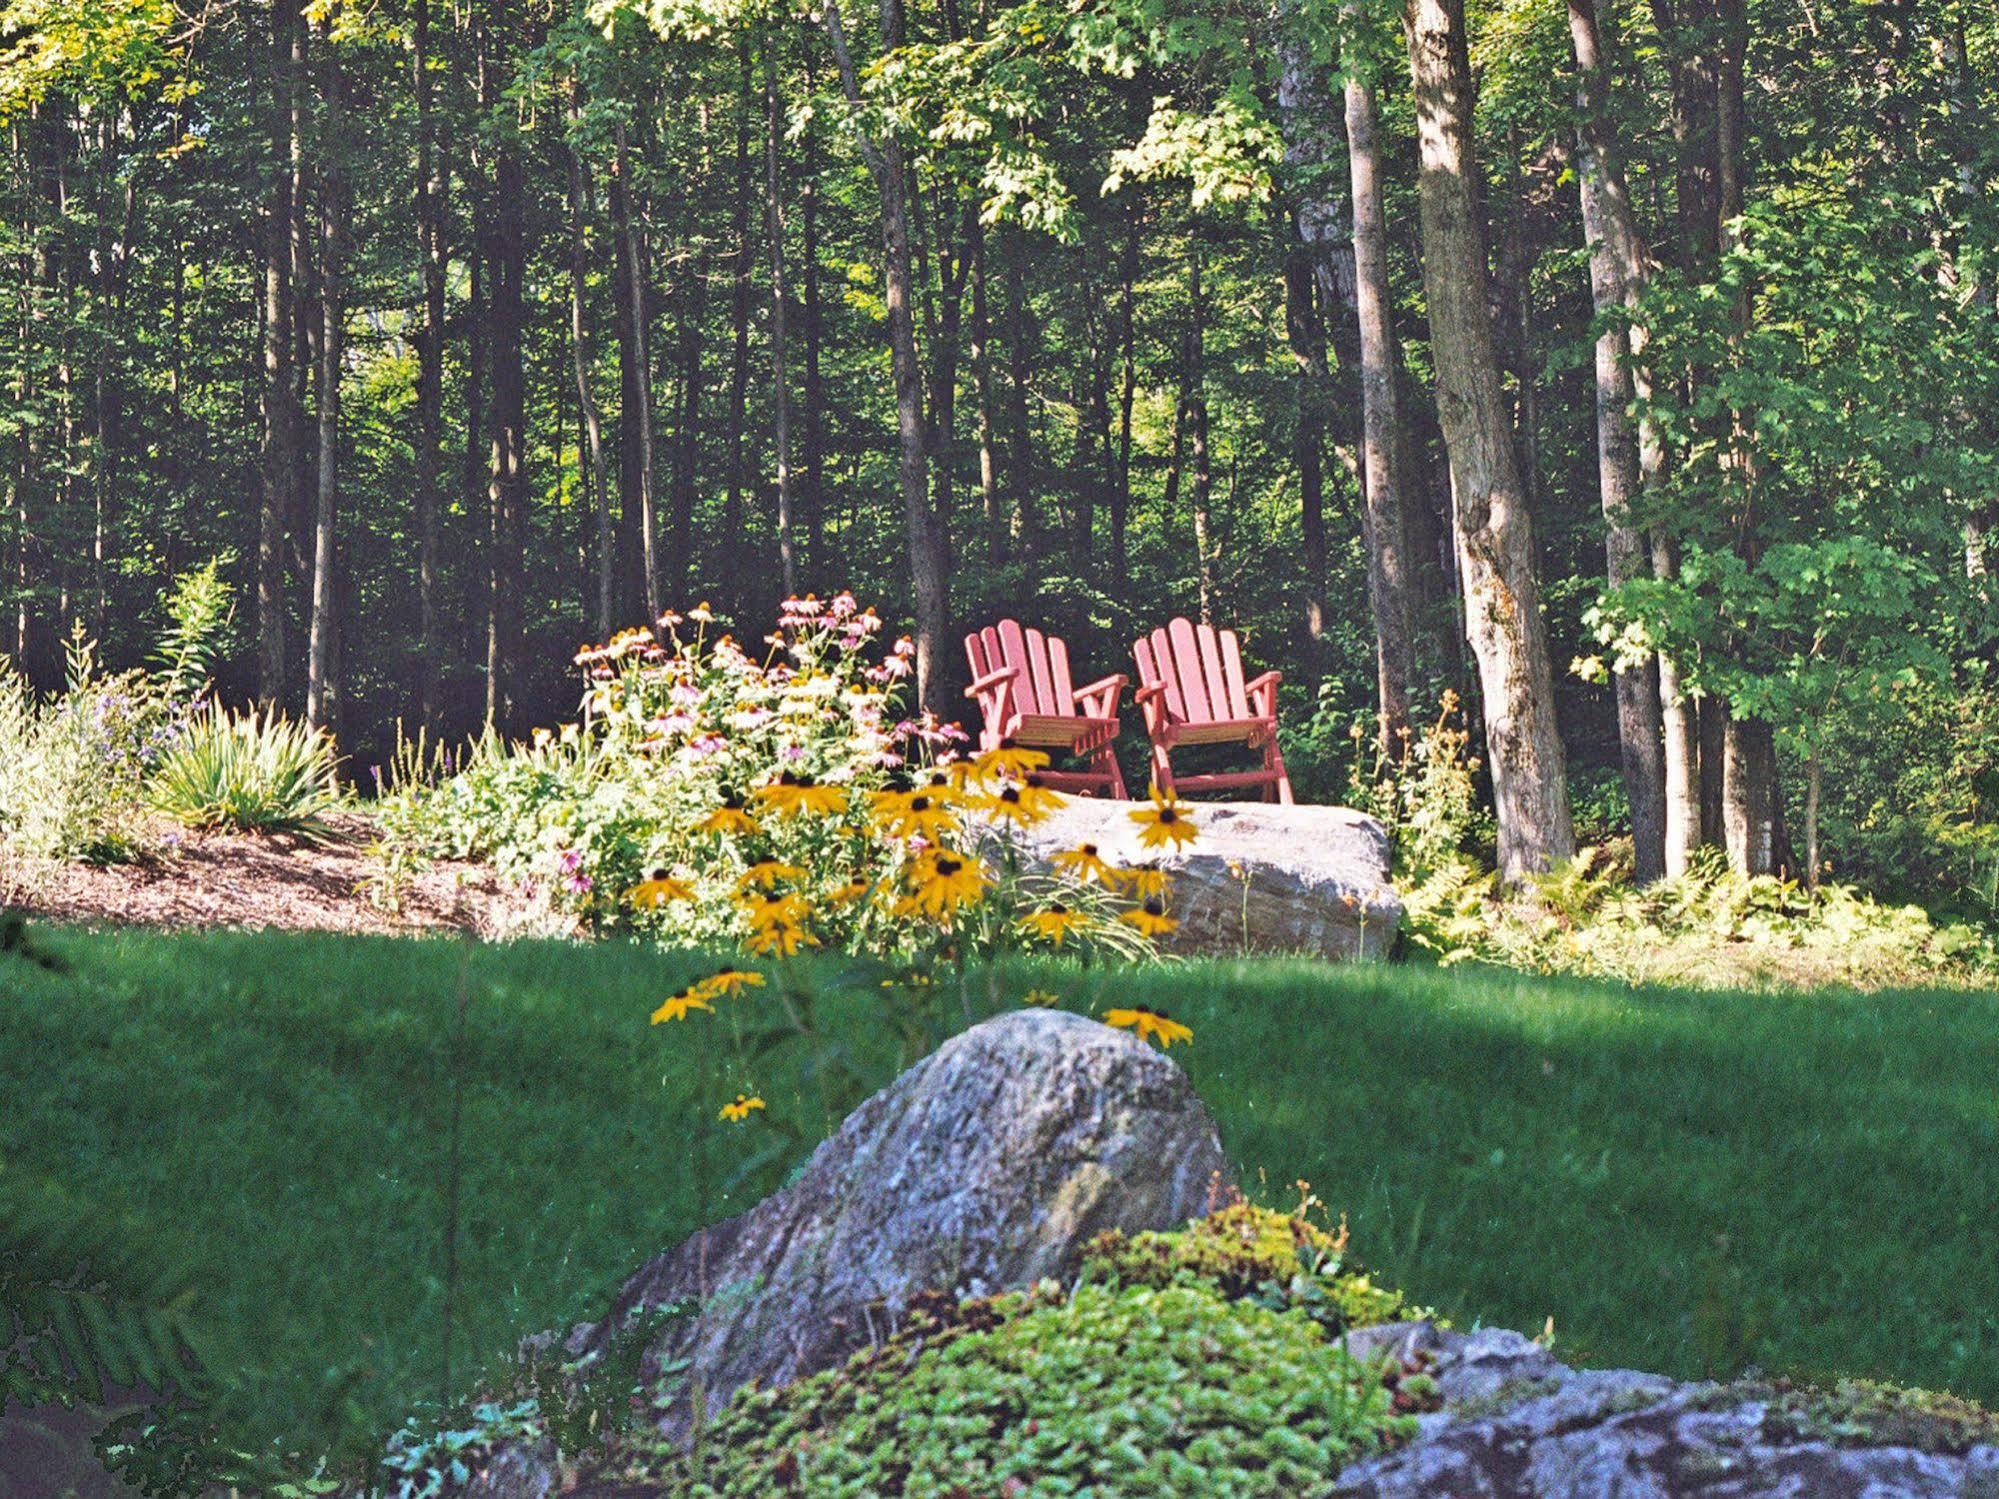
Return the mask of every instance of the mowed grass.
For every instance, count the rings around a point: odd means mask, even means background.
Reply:
[[[1250,1193],[1286,1205],[1300,1179],[1350,1224],[1358,1257],[1454,1319],[1554,1331],[1567,1357],[1695,1375],[1755,1366],[1816,1377],[1863,1374],[1999,1402],[1999,1256],[1991,1252],[1991,1204],[1999,1199],[1999,994],[1784,995],[1639,991],[1493,972],[1265,961],[1113,970],[1019,963],[970,988],[1006,1000],[1039,986],[1084,1011],[1132,1001],[1164,1007],[1196,1031],[1175,1053],[1211,1106]],[[755,1076],[771,1113],[740,1129],[715,1123],[713,1108],[735,1089],[715,1017],[651,1028],[646,1014],[703,963],[619,946],[509,945],[275,934],[43,934],[71,971],[58,975],[0,956],[0,1164],[53,1178],[193,1266],[210,1356],[256,1375],[263,1437],[307,1431],[341,1400],[388,1424],[441,1383],[444,1209],[454,1005],[463,969],[467,994],[456,1384],[529,1332],[595,1314],[607,1289],[655,1249],[769,1191],[826,1127],[821,1080],[795,1068]],[[885,1081],[893,1069],[891,1027],[868,1022],[889,999],[867,983],[819,1012],[863,1076]]]

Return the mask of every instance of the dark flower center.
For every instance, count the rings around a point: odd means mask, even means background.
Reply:
[[[953,876],[964,867],[961,861],[948,857],[939,857],[936,861],[935,867],[938,874],[945,877]]]
[[[1047,913],[1054,916],[1062,916],[1068,914],[1066,906],[1058,902],[1050,905],[1047,909]]]
[[[1010,804],[1018,804],[1021,799],[1019,788],[1009,786],[1000,793],[1000,800]]]
[[[1080,851],[1084,857],[1093,859],[1098,857],[1098,847],[1093,843],[1086,843],[1081,846]]]
[[[1161,824],[1169,825],[1177,822],[1177,813],[1172,807],[1161,809],[1158,820]]]
[[[931,799],[926,795],[916,795],[909,804],[912,812],[923,812],[929,810],[932,804]]]
[[[1147,914],[1156,917],[1160,917],[1164,915],[1163,903],[1158,897],[1147,899],[1143,908]]]

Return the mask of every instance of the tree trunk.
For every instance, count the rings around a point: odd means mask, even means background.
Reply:
[[[1577,171],[1594,309],[1603,326],[1595,342],[1597,441],[1600,496],[1606,524],[1607,581],[1614,590],[1651,574],[1646,540],[1632,521],[1631,507],[1641,488],[1640,436],[1632,411],[1635,396],[1632,339],[1620,316],[1636,305],[1645,262],[1608,113],[1608,74],[1599,37],[1594,0],[1567,0],[1577,70]],[[1644,885],[1667,873],[1667,806],[1660,692],[1656,667],[1648,660],[1615,675],[1623,779],[1631,809],[1635,878]]]
[[[799,505],[804,536],[803,569],[808,578],[816,576],[820,565],[820,539],[825,507],[825,394],[821,366],[823,327],[820,272],[817,181],[820,168],[816,137],[807,131],[799,195],[802,240],[803,386],[803,482]],[[808,50],[805,77],[807,91],[817,90]]]
[[[295,504],[292,490],[296,472],[293,440],[300,419],[295,404],[292,332],[292,183],[290,163],[301,124],[297,77],[293,70],[293,30],[302,25],[297,0],[275,0],[272,8],[270,132],[273,173],[267,212],[263,275],[263,370],[261,484],[256,571],[257,623],[257,698],[266,706],[282,702],[286,687],[285,526]]]
[[[1406,559],[1405,483],[1399,461],[1398,376],[1401,361],[1391,321],[1392,293],[1388,276],[1378,137],[1378,110],[1372,77],[1355,69],[1347,75],[1344,100],[1350,173],[1362,416],[1362,447],[1370,608],[1375,626],[1380,747],[1392,764],[1403,756],[1410,728],[1409,685],[1413,671],[1412,631]],[[1349,0],[1348,18],[1359,24],[1358,0]]]
[[[752,293],[752,248],[749,210],[753,179],[750,167],[751,50],[746,36],[738,41],[739,75],[735,161],[735,191],[732,210],[732,340],[726,437],[727,479],[721,536],[726,547],[742,547],[744,535],[745,443],[749,356],[749,327]]]
[[[487,103],[495,127],[493,205],[487,221],[491,236],[485,258],[491,270],[490,353],[493,395],[487,485],[490,545],[486,715],[488,722],[506,731],[514,727],[521,665],[525,513],[525,361],[524,357],[525,193],[521,140],[508,105],[496,88]],[[511,61],[513,50],[507,39],[494,62]],[[503,16],[498,23],[503,35],[515,23]]]
[[[1756,875],[1773,873],[1775,867],[1776,825],[1774,744],[1770,725],[1758,720],[1730,716],[1726,723],[1723,757],[1723,795],[1722,826],[1731,867],[1743,874]]]
[[[1294,246],[1285,257],[1285,313],[1287,340],[1292,357],[1294,410],[1293,463],[1299,475],[1301,536],[1304,572],[1304,622],[1307,639],[1316,658],[1325,633],[1327,550],[1323,486],[1324,392],[1327,375],[1325,348],[1316,301],[1315,278],[1308,250],[1302,244]]]
[[[971,260],[971,340],[969,352],[976,399],[976,436],[979,458],[981,506],[988,566],[997,567],[1005,562],[1006,536],[999,486],[994,399],[990,347],[991,329],[987,296],[986,241],[983,227],[974,223],[974,237],[968,249]]]
[[[795,525],[791,435],[792,413],[787,360],[789,310],[785,252],[784,184],[780,157],[783,120],[777,84],[777,61],[774,42],[766,42],[764,97],[766,122],[765,157],[767,224],[772,285],[770,344],[772,369],[777,500],[777,531],[781,581],[786,596],[796,596],[800,587]]]
[[[1028,411],[1028,397],[1033,381],[1036,362],[1035,332],[1025,293],[1020,239],[1023,232],[1017,228],[1011,233],[1006,268],[1006,312],[1009,366],[1008,415],[1010,446],[1008,479],[1014,505],[1014,538],[1019,556],[1030,564],[1040,556],[1039,499],[1035,492],[1036,482],[1033,437]]]
[[[1188,287],[1190,318],[1187,352],[1187,431],[1191,462],[1190,503],[1197,575],[1198,617],[1204,623],[1213,622],[1215,602],[1215,583],[1210,539],[1212,464],[1209,443],[1209,414],[1205,388],[1205,331],[1206,309],[1202,275],[1203,250],[1196,238],[1189,256]]]
[[[439,603],[443,366],[446,305],[447,252],[444,240],[445,168],[435,140],[429,23],[430,0],[415,0],[414,51],[414,87],[418,117],[417,239],[422,283],[422,314],[418,333],[417,416],[415,475],[418,540],[419,645],[418,718],[424,732],[435,735],[441,725],[440,681],[445,648]]]
[[[1119,317],[1120,376],[1118,432],[1110,508],[1113,584],[1122,591],[1127,584],[1129,564],[1127,534],[1131,497],[1132,422],[1136,391],[1134,292],[1140,268],[1142,219],[1136,210],[1130,213],[1121,273]]]
[[[317,472],[307,702],[307,720],[313,727],[337,734],[340,722],[338,561],[336,536],[341,383],[344,349],[343,285],[346,217],[343,124],[343,81],[339,55],[327,29],[322,31],[319,238],[319,285],[320,319],[317,406]]]
[[[625,531],[637,541],[630,551],[639,573],[635,602],[643,606],[648,621],[656,620],[662,611],[655,490],[655,450],[651,390],[652,378],[642,230],[632,198],[631,158],[625,125],[621,118],[615,125],[610,201],[615,260],[614,288],[620,371],[620,469],[621,513]],[[676,555],[685,560],[685,537],[678,539]]]
[[[615,610],[615,538],[602,440],[602,416],[592,386],[594,355],[588,329],[586,298],[590,254],[587,238],[589,220],[595,210],[588,171],[577,136],[582,118],[580,78],[572,81],[568,104],[571,138],[567,153],[571,254],[570,341],[586,464],[584,472],[587,505],[593,520],[595,551],[593,618],[598,638],[607,638],[612,633]]]
[[[1510,881],[1547,869],[1575,852],[1562,746],[1557,729],[1548,644],[1535,581],[1530,517],[1513,453],[1509,419],[1497,368],[1486,285],[1486,259],[1473,188],[1477,175],[1471,140],[1472,91],[1461,0],[1411,0],[1408,35],[1420,149],[1420,199],[1424,272],[1438,391],[1438,412],[1452,464],[1469,643],[1478,661],[1498,829],[1500,874]]]
[[[923,382],[914,335],[907,168],[899,139],[891,132],[878,141],[856,134],[878,189],[881,206],[887,319],[899,433],[899,479],[915,601],[918,702],[941,715],[952,711],[942,694],[945,677],[944,649],[948,615],[947,553],[941,529],[929,508],[927,474],[927,433],[923,410]],[[823,8],[823,22],[835,55],[848,105],[857,117],[864,106],[859,77],[849,50],[837,4]],[[900,0],[880,0],[883,45],[892,48],[902,44]]]

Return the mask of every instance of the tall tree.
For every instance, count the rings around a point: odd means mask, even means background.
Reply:
[[[271,11],[269,105],[270,172],[263,251],[263,360],[261,486],[256,569],[257,695],[267,705],[282,700],[286,683],[285,529],[295,505],[292,491],[296,470],[295,440],[299,419],[295,398],[292,331],[292,161],[299,148],[301,109],[296,71],[295,34],[303,23],[296,0],[274,0]]]
[[[1509,880],[1547,869],[1575,852],[1564,753],[1557,726],[1546,626],[1540,612],[1530,518],[1513,451],[1509,416],[1500,383],[1488,299],[1485,246],[1474,190],[1477,173],[1472,140],[1473,97],[1462,0],[1411,0],[1407,31],[1419,140],[1419,192],[1425,288],[1431,326],[1439,419],[1451,458],[1468,641],[1477,660],[1499,838],[1499,869]]]
[[[507,11],[506,0],[494,0],[484,40],[491,52],[482,104],[493,137],[492,205],[485,221],[487,239],[482,258],[491,270],[488,354],[491,369],[492,401],[487,482],[489,555],[486,668],[488,721],[503,728],[514,727],[521,668],[526,489],[525,279],[527,258],[523,145],[513,103],[506,99],[501,77],[515,66],[519,21]]]
[[[1410,726],[1409,692],[1413,667],[1412,626],[1405,546],[1404,482],[1398,455],[1398,382],[1401,360],[1391,320],[1392,298],[1387,261],[1387,235],[1382,195],[1377,104],[1372,60],[1357,45],[1364,28],[1360,0],[1347,0],[1346,17],[1351,42],[1344,87],[1344,105],[1351,191],[1362,420],[1363,479],[1366,505],[1369,597],[1376,638],[1378,730],[1381,750],[1391,761],[1403,754]]]
[[[306,719],[314,726],[337,734],[340,722],[339,556],[337,536],[341,393],[344,366],[346,186],[344,84],[340,51],[333,43],[331,18],[322,22],[320,57],[320,124],[318,148],[318,289],[317,459]]]
[[[923,379],[916,342],[913,311],[914,279],[910,241],[910,181],[904,147],[893,126],[874,137],[860,120],[865,106],[859,76],[836,1],[823,6],[823,20],[849,108],[854,113],[855,137],[876,185],[880,202],[886,311],[899,440],[898,478],[914,596],[917,693],[922,706],[941,713],[951,710],[945,695],[948,616],[948,544],[941,519],[930,510],[927,468],[929,436],[923,409]],[[883,46],[892,49],[903,43],[901,0],[880,0],[880,26]]]
[[[443,365],[446,315],[445,166],[436,137],[430,0],[414,0],[413,49],[413,90],[417,114],[417,248],[421,289],[421,312],[417,336],[415,478],[418,543],[418,723],[433,736],[441,729],[440,680],[445,649],[440,598],[440,517],[441,513]]]
[[[1646,265],[1609,112],[1609,79],[1593,0],[1567,0],[1570,30],[1577,71],[1577,174],[1593,301],[1600,326],[1595,343],[1597,442],[1600,497],[1605,520],[1608,581],[1613,589],[1627,585],[1650,573],[1650,550],[1632,512],[1642,484],[1641,438],[1635,413],[1634,352],[1630,316],[1642,288]],[[1654,661],[1627,663],[1615,678],[1622,774],[1631,810],[1635,876],[1646,884],[1668,873],[1669,807],[1659,676]],[[1671,815],[1678,873],[1684,871],[1697,803],[1686,778],[1684,725]],[[1650,433],[1645,443],[1656,454],[1658,435]]]
[[[783,113],[779,97],[777,49],[774,38],[766,43],[764,88],[765,128],[764,154],[766,209],[772,288],[770,332],[777,501],[777,528],[781,582],[787,596],[795,596],[800,586],[795,525],[795,484],[792,466],[792,404],[788,370],[789,294],[786,259],[784,206],[786,186],[782,170]]]
[[[570,337],[573,371],[584,438],[588,505],[592,517],[594,545],[593,623],[600,636],[609,637],[615,614],[616,547],[602,438],[602,418],[591,380],[595,361],[588,325],[587,292],[591,258],[587,228],[595,207],[580,135],[582,121],[581,78],[572,80],[568,104],[571,138],[567,145],[571,255],[570,274]]]

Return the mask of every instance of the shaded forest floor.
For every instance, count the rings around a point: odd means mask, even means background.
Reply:
[[[352,812],[330,815],[327,835],[319,841],[256,834],[169,832],[148,841],[148,852],[134,862],[106,865],[71,863],[0,867],[0,902],[49,920],[87,926],[134,925],[164,928],[240,928],[368,934],[468,931],[481,936],[497,936],[517,903],[489,867],[441,860],[416,872],[393,911],[370,897],[381,868],[369,852],[375,829],[367,816]]]

